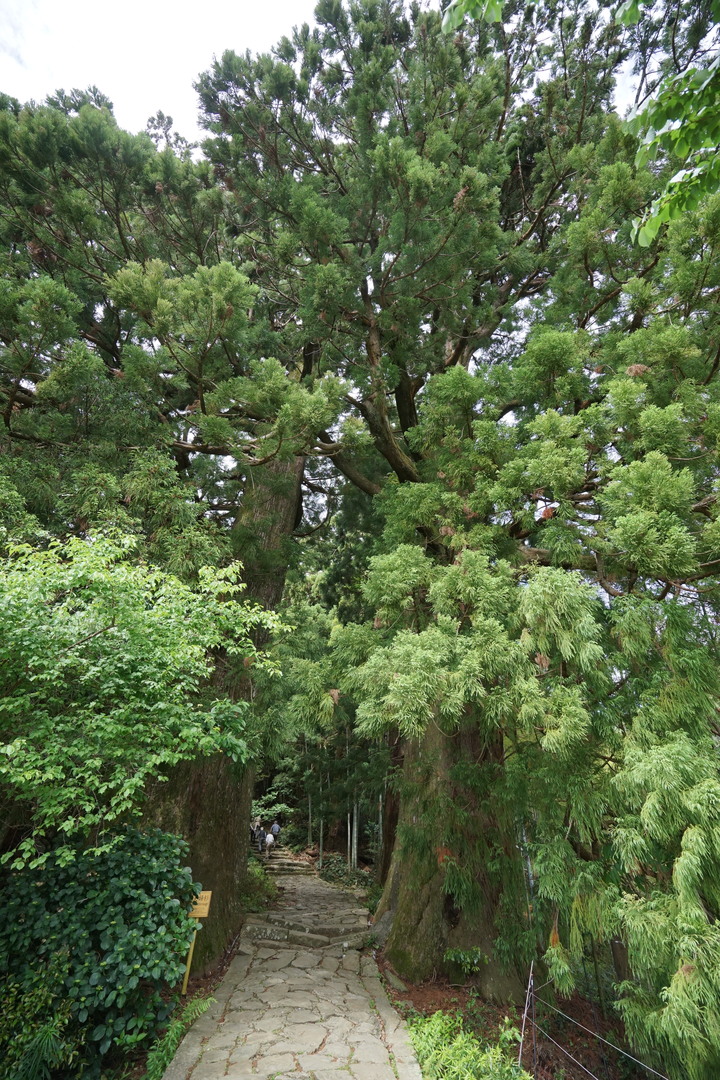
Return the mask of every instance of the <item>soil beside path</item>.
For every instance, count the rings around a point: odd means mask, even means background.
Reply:
[[[421,1074],[409,1041],[405,1023],[390,1004],[374,960],[353,949],[367,933],[367,914],[356,893],[328,884],[278,853],[269,859],[282,895],[268,914],[251,917],[243,928],[238,953],[214,994],[217,1002],[189,1030],[163,1080],[349,1080],[421,1080]]]

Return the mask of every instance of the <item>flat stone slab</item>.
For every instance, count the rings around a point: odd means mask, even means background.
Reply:
[[[368,917],[365,909],[359,907],[357,895],[324,882],[314,875],[288,876],[282,897],[268,916],[253,916],[247,921],[240,941],[245,952],[235,958],[215,993],[216,1003],[189,1031],[162,1080],[370,1080],[423,1080],[409,1041],[405,1023],[391,1006],[373,960],[339,944],[328,946],[326,937],[312,931],[313,926],[355,925]],[[308,926],[308,933],[287,929],[286,922]]]
[[[407,993],[408,988],[402,980],[390,970],[385,970],[385,977],[390,985],[392,987],[399,992]]]

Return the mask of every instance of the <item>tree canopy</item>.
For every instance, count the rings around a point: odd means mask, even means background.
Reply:
[[[97,91],[23,107],[6,99],[0,113],[0,230],[4,241],[0,323],[1,455],[7,542],[28,538],[40,551],[8,547],[8,589],[34,633],[9,635],[18,684],[6,687],[7,708],[29,727],[33,679],[49,690],[37,722],[66,732],[53,767],[66,769],[78,720],[102,724],[119,699],[126,660],[102,650],[118,636],[149,677],[111,724],[139,723],[137,748],[87,765],[87,788],[109,784],[102,813],[50,785],[37,808],[94,826],[126,793],[137,750],[149,751],[149,716],[163,715],[165,740],[148,758],[148,773],[186,750],[242,750],[237,715],[250,716],[269,757],[306,783],[324,814],[386,798],[387,874],[380,910],[396,913],[387,955],[411,979],[449,968],[448,954],[472,946],[485,954],[478,985],[495,1000],[520,995],[530,961],[540,959],[560,992],[569,992],[587,940],[614,952],[617,1002],[636,1048],[674,1077],[710,1080],[718,1065],[718,662],[720,337],[717,305],[720,198],[703,179],[678,214],[636,244],[634,223],[663,192],[674,163],[649,166],[635,133],[612,110],[613,85],[624,64],[635,65],[644,88],[682,98],[709,54],[713,26],[692,10],[627,26],[588,3],[513,5],[445,34],[439,13],[387,0],[320,1],[314,28],[299,26],[268,55],[225,53],[197,83],[208,138],[199,161],[156,120],[167,145],[121,132]],[[272,627],[231,598],[241,576],[249,600],[286,608],[294,632],[269,645],[285,678],[270,680],[252,659]],[[128,560],[98,539],[107,530],[140,537]],[[683,152],[675,127],[656,135],[661,152]],[[36,747],[16,745],[17,763],[39,770]],[[221,705],[209,704],[207,649]]]
[[[720,56],[718,52],[718,26],[720,22],[720,4],[713,2],[671,5],[655,5],[636,0],[626,1],[608,6],[611,16],[627,26],[637,26],[633,71],[637,87],[631,127],[642,138],[636,159],[639,165],[655,159],[682,163],[683,167],[668,179],[664,188],[637,223],[636,237],[639,244],[648,247],[664,224],[697,207],[704,198],[720,190],[720,130],[717,119],[720,96]],[[510,12],[500,0],[451,0],[444,11],[443,24],[447,31],[458,29],[466,17],[498,23]],[[659,46],[665,51],[665,57],[653,56]]]
[[[239,761],[248,760],[245,705],[224,700],[211,693],[209,653],[219,646],[249,658],[257,654],[249,635],[252,627],[278,625],[270,616],[229,597],[238,590],[232,572],[204,573],[199,589],[192,589],[168,575],[132,563],[132,542],[98,537],[90,544],[77,538],[39,551],[27,545],[13,548],[3,562],[0,584],[2,683],[0,727],[3,737],[0,777],[6,798],[25,809],[17,824],[20,842],[1,857],[17,868],[29,861],[42,866],[52,835],[66,839],[69,859],[77,839],[92,837],[102,846],[113,824],[125,823],[140,812],[145,785],[182,759],[221,752]],[[35,828],[26,837],[28,810]]]

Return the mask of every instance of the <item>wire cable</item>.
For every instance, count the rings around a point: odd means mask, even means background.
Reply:
[[[531,998],[532,1018],[531,1022],[533,1026],[533,1077],[535,1077],[537,1073],[537,1047],[536,1028],[537,1030],[535,1007],[535,994],[531,991]]]
[[[666,1076],[641,1061],[608,1040],[604,1038],[581,1023],[566,1014],[551,1004],[533,994],[537,1001],[560,1015],[586,1032],[612,1048],[612,1049],[628,1058],[635,1063],[663,1080],[669,1080]]]
[[[528,1010],[530,1003],[530,996],[532,993],[532,967],[535,960],[530,960],[530,973],[528,977],[528,989],[525,998],[525,1009],[522,1013],[522,1029],[520,1032],[520,1048],[517,1053],[517,1064],[522,1066],[522,1042],[525,1038],[525,1026],[528,1016]]]
[[[534,1020],[530,1021],[540,1034],[551,1042],[575,1064],[594,1080],[601,1080],[597,1076],[588,1069],[560,1044],[545,1032],[540,1026],[536,1024]]]

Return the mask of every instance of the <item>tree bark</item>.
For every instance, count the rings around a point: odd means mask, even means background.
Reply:
[[[478,804],[464,834],[443,835],[438,823],[438,811],[452,800],[461,800],[466,808],[474,798],[469,790],[461,790],[451,777],[453,765],[463,759],[477,760],[480,739],[472,729],[449,737],[435,725],[430,725],[421,739],[406,742],[398,832],[387,879],[375,920],[387,911],[393,912],[393,923],[384,954],[400,975],[415,983],[442,974],[457,976],[459,970],[444,957],[448,949],[479,949],[488,958],[481,965],[475,982],[483,998],[497,1002],[522,1001],[525,986],[518,972],[503,970],[495,954],[496,920],[502,891],[487,875],[473,850],[490,831],[497,837],[499,826],[488,806]],[[464,911],[449,891],[448,873],[453,863],[473,875],[476,902]],[[494,744],[479,749],[483,768],[496,769]],[[507,856],[516,860],[519,875],[523,870],[513,841],[502,844]]]
[[[151,795],[148,811],[151,821],[186,838],[190,847],[189,861],[195,880],[213,893],[210,915],[198,936],[193,964],[195,974],[212,968],[239,930],[242,914],[240,895],[246,878],[249,849],[249,829],[254,776],[251,762],[244,770],[221,756],[182,764],[173,770],[167,784],[158,785]],[[281,600],[288,563],[290,539],[301,512],[301,485],[305,459],[293,458],[287,461],[274,461],[252,473],[252,484],[237,516],[234,539],[247,587],[244,598],[273,610]],[[217,684],[237,700],[252,698],[252,682],[244,668],[238,671],[226,657],[219,657],[216,673]],[[266,633],[257,634],[257,645],[265,644]]]
[[[210,758],[181,763],[173,769],[167,783],[155,785],[150,791],[144,822],[181,836],[189,843],[189,862],[194,880],[213,893],[209,917],[202,920],[194,952],[192,974],[204,974],[215,965],[239,929],[242,916],[241,893],[246,876],[249,845],[249,828],[253,783],[253,770],[236,765],[219,754]]]

